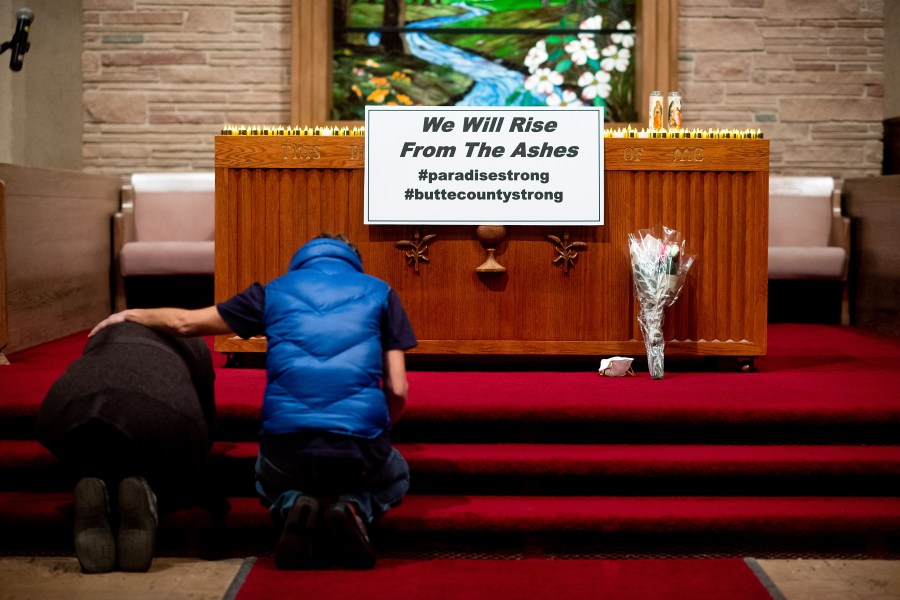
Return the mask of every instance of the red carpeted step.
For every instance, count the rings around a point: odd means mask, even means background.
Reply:
[[[50,468],[58,466],[58,461],[48,450],[35,440],[0,440],[0,470],[13,469],[39,469]],[[255,442],[218,442],[213,445],[211,455],[217,458],[225,458],[240,461],[249,461],[252,469],[252,462],[256,457],[258,446]]]
[[[724,426],[757,422],[781,424],[802,423],[812,420],[819,424],[884,422],[900,425],[900,397],[874,391],[891,389],[897,373],[893,370],[871,371],[861,380],[839,370],[832,372],[753,373],[749,374],[702,372],[673,373],[662,382],[645,378],[604,378],[595,373],[543,372],[507,373],[472,372],[468,373],[410,372],[410,396],[408,412],[404,418],[448,422],[483,420],[509,421],[524,420],[545,424],[584,420],[600,423],[619,423],[636,422],[666,424],[673,428],[683,423],[704,423]]]
[[[479,371],[411,371],[408,411],[400,425],[408,430],[407,422],[435,421],[451,429],[457,424],[481,421],[503,423],[524,422],[547,425],[563,423],[644,424],[674,429],[685,424],[727,427],[737,425],[821,426],[878,425],[894,428],[900,424],[900,396],[884,392],[894,388],[900,363],[900,341],[848,327],[774,325],[770,327],[769,355],[758,359],[759,372],[747,374],[698,371],[670,372],[663,381],[653,381],[643,373],[639,377],[605,378],[596,372],[538,371],[495,372]],[[11,365],[0,370],[0,418],[33,418],[49,386],[76,356],[87,338],[79,334],[10,355]],[[225,357],[215,354],[218,415],[223,421],[245,420],[258,421],[265,378],[263,369],[221,369]]]
[[[586,420],[601,423],[639,422],[664,424],[701,423],[728,425],[747,423],[801,424],[814,420],[817,424],[876,423],[900,425],[900,396],[883,393],[896,382],[897,369],[872,369],[855,373],[836,368],[832,371],[784,370],[746,374],[706,372],[672,373],[663,382],[642,378],[605,378],[591,372],[410,372],[410,399],[403,421],[437,421],[449,423],[480,420],[506,422],[523,420],[545,424]],[[63,369],[34,369],[15,364],[0,371],[3,392],[0,402],[0,418],[35,417],[44,395]],[[258,369],[217,369],[216,385],[218,418],[259,420],[266,372]]]
[[[820,534],[895,535],[900,531],[900,497],[611,497],[495,496],[409,496],[402,504],[386,515],[379,527],[386,532],[429,534],[445,533],[510,534],[623,533],[665,534],[676,533],[799,536]],[[68,526],[70,522],[72,493],[42,493],[0,492],[0,523],[3,527]],[[224,522],[225,529],[271,528],[268,511],[254,497],[230,498],[231,509]],[[202,529],[210,526],[212,519],[204,510],[192,509],[168,514],[163,520],[163,528]]]
[[[900,476],[900,446],[756,446],[728,445],[522,444],[397,444],[398,448],[415,471],[426,471],[432,474],[450,476],[466,474],[529,475],[547,474],[580,476],[635,476],[798,475],[866,474],[876,476]]]
[[[535,476],[544,474],[599,477],[612,476],[646,477],[663,476],[782,476],[863,475],[875,477],[895,477],[900,475],[900,446],[808,446],[674,445],[456,444],[398,444],[397,448],[409,463],[413,473],[426,473],[437,476],[486,475]],[[0,443],[0,470],[48,469],[57,466],[57,461],[48,450],[34,440],[8,440]],[[229,460],[231,464],[242,464],[252,471],[258,448],[256,442],[216,442],[211,451],[212,460]]]
[[[0,470],[19,469],[46,469],[58,466],[58,461],[49,451],[34,440],[0,440]]]
[[[563,532],[728,533],[799,535],[819,532],[868,534],[900,531],[900,499],[893,497],[867,498],[761,497],[582,497],[411,496],[399,507],[387,515],[381,524],[383,528],[397,531],[438,532],[457,531],[536,533],[558,534]]]
[[[758,372],[747,374],[672,369],[663,381],[651,381],[645,372],[634,378],[603,378],[594,371],[411,372],[409,409],[394,434],[411,465],[415,486],[411,495],[384,519],[383,527],[402,543],[460,538],[479,544],[495,534],[558,536],[563,545],[585,533],[625,534],[618,539],[674,533],[689,541],[697,534],[797,536],[809,539],[833,532],[900,539],[900,501],[889,488],[900,473],[900,396],[890,393],[900,372],[900,341],[853,328],[770,326],[768,355],[757,360]],[[0,494],[0,530],[34,538],[30,530],[42,528],[54,539],[70,540],[72,496],[50,473],[56,466],[51,456],[33,441],[35,416],[46,390],[84,346],[83,334],[11,355],[13,365],[0,368],[0,437],[20,441],[0,441],[0,473],[4,478]],[[223,369],[224,356],[214,354],[220,441],[212,450],[219,472],[231,483],[231,508],[222,524],[202,508],[167,514],[162,529],[181,534],[220,532],[222,540],[249,538],[271,530],[270,517],[252,492],[252,471],[265,373],[258,369]],[[593,482],[589,488],[569,482]]]

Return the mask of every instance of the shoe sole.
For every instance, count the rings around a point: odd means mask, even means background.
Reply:
[[[156,522],[153,516],[147,489],[138,479],[126,478],[119,486],[119,501],[120,523],[118,538],[118,565],[120,570],[130,572],[145,572],[149,570],[152,561],[155,543]]]
[[[104,573],[112,571],[115,566],[116,556],[115,542],[108,518],[109,507],[106,487],[102,480],[94,478],[84,478],[79,481],[75,489],[75,517],[74,538],[75,552],[82,569],[86,573]]]
[[[284,524],[283,530],[276,545],[274,558],[277,568],[283,570],[295,570],[308,569],[315,566],[314,543],[314,538],[318,520],[319,505],[315,499],[301,496],[290,510]]]
[[[356,518],[349,508],[340,505],[330,507],[325,513],[323,519],[326,527],[336,545],[337,559],[346,569],[374,569],[377,560],[374,550],[368,540],[365,532],[361,530]]]

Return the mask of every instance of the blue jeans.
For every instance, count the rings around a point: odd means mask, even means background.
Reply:
[[[334,501],[352,501],[358,505],[367,523],[370,524],[389,510],[400,503],[409,489],[409,469],[406,461],[396,449],[392,449],[391,453],[381,469],[352,492],[338,493]],[[298,497],[304,494],[304,483],[259,453],[256,465],[256,489],[263,503],[268,505],[271,513],[278,523],[283,523]]]

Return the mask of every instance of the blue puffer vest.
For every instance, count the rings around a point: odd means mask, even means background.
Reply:
[[[385,397],[380,387],[383,365],[381,334],[381,321],[388,302],[389,287],[385,282],[364,273],[360,259],[349,245],[336,240],[317,238],[304,245],[293,257],[287,273],[266,286],[265,323],[268,342],[267,359],[268,378],[263,407],[263,433],[278,434],[306,431],[325,431],[372,439],[389,427],[389,416]]]

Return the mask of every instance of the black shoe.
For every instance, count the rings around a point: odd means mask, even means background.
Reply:
[[[349,569],[372,569],[376,565],[377,558],[369,538],[366,525],[356,504],[352,502],[340,501],[329,506],[324,515],[325,526],[335,544],[338,563]]]
[[[288,512],[281,535],[276,545],[275,552],[275,561],[277,569],[288,570],[308,569],[315,566],[315,539],[318,523],[319,505],[317,499],[302,494]]]
[[[120,523],[118,534],[118,565],[120,570],[131,572],[145,572],[149,570],[153,556],[155,544],[155,537],[158,521],[156,497],[149,485],[142,477],[130,477],[123,480],[119,486],[118,494]]]
[[[84,573],[104,573],[112,571],[115,566],[116,554],[115,543],[109,521],[109,502],[106,486],[102,479],[95,478],[83,478],[77,484],[74,491],[75,501],[74,545],[76,555]]]

